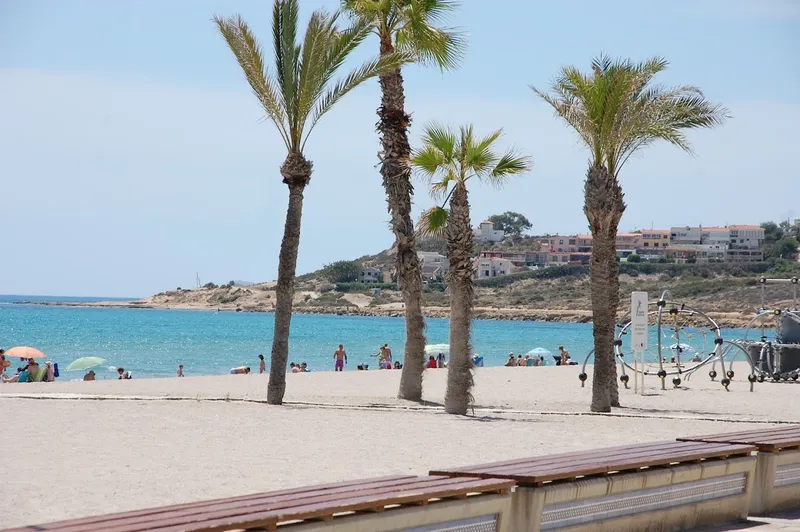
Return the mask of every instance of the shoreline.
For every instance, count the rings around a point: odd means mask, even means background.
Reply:
[[[208,305],[182,304],[171,305],[143,300],[126,302],[112,301],[86,302],[54,301],[18,301],[7,303],[13,305],[61,307],[100,308],[163,310],[184,310],[214,312],[273,313],[272,307],[256,306],[238,307],[230,305],[221,305],[217,307]],[[573,309],[550,309],[474,307],[474,319],[492,321],[531,321],[569,323],[592,323],[591,310]],[[317,315],[332,315],[358,317],[382,317],[403,318],[403,309],[393,308],[339,306],[295,306],[292,314]],[[743,328],[752,320],[752,315],[738,312],[719,312],[709,311],[705,313],[722,328]],[[445,307],[423,307],[425,318],[449,318],[449,309]]]

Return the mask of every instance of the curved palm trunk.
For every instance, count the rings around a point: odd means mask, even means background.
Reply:
[[[448,377],[445,401],[445,412],[452,414],[465,415],[472,400],[471,389],[473,385],[471,331],[473,315],[473,267],[472,263],[473,239],[470,218],[468,197],[466,188],[463,183],[456,185],[451,198],[446,230],[447,250],[449,261],[448,284],[451,294],[450,317],[450,358],[448,366]]]
[[[616,369],[613,350],[614,330],[619,299],[619,268],[616,259],[616,235],[619,222],[625,209],[622,190],[617,179],[601,166],[593,166],[588,171],[584,189],[585,197],[584,211],[587,217],[593,239],[591,263],[591,291],[595,363],[593,375],[591,410],[595,412],[609,412],[612,406],[619,406],[618,389],[616,379]]]
[[[421,302],[422,286],[421,272],[416,251],[414,229],[411,213],[411,199],[413,192],[409,162],[411,151],[406,130],[411,118],[404,112],[404,93],[402,72],[398,69],[381,75],[379,80],[382,91],[381,108],[377,111],[380,118],[377,127],[381,135],[382,151],[381,173],[391,216],[392,229],[395,235],[397,280],[404,299],[406,330],[406,339],[403,366],[398,398],[416,401],[422,401],[422,377],[424,369],[425,353],[424,321]],[[385,55],[394,51],[390,37],[382,36],[380,54]]]
[[[282,179],[289,189],[289,199],[283,236],[279,258],[275,313],[274,332],[267,395],[267,404],[278,405],[282,404],[286,386],[286,371],[288,356],[288,347],[294,290],[294,283],[300,236],[304,189],[310,181],[313,165],[301,153],[289,153],[281,168]]]

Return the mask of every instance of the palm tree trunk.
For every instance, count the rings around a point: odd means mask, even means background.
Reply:
[[[289,199],[283,236],[279,258],[273,341],[267,395],[267,404],[278,405],[282,404],[286,386],[286,371],[288,356],[288,348],[294,291],[294,284],[300,236],[304,190],[310,180],[313,166],[301,153],[289,153],[281,168],[282,179],[289,189]]]
[[[588,171],[584,189],[585,197],[584,211],[587,217],[593,239],[591,263],[591,290],[595,363],[593,375],[591,410],[595,412],[610,412],[612,404],[619,405],[618,392],[613,395],[612,390],[617,387],[613,346],[617,308],[619,303],[619,268],[616,259],[616,236],[619,222],[625,209],[624,197],[617,179],[601,166],[593,166]]]
[[[465,415],[473,400],[471,390],[473,385],[471,332],[474,299],[472,254],[473,250],[473,237],[470,218],[467,190],[463,183],[458,183],[455,188],[451,200],[446,230],[447,250],[449,261],[448,284],[451,294],[450,317],[450,358],[448,366],[448,377],[445,401],[445,412],[452,414]]]
[[[395,239],[396,257],[396,273],[399,287],[403,295],[406,327],[406,339],[403,366],[398,394],[399,399],[422,401],[422,382],[425,359],[424,319],[421,305],[422,283],[421,272],[416,250],[414,228],[411,212],[411,200],[413,193],[409,161],[411,152],[407,132],[410,117],[404,112],[404,93],[402,72],[398,69],[381,75],[379,80],[382,91],[381,106],[378,111],[380,119],[377,125],[381,138],[382,149],[381,158],[381,172]],[[394,52],[391,36],[382,36],[380,54],[384,55]]]

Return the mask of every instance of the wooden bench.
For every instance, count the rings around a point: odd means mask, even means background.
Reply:
[[[679,441],[694,441],[753,445],[758,449],[756,470],[750,509],[751,515],[764,515],[787,509],[800,508],[800,425],[788,425],[780,427],[723,434],[679,438]]]
[[[652,529],[671,530],[746,519],[755,465],[754,446],[670,441],[520,459],[468,467],[431,471],[431,475],[447,475],[457,478],[506,478],[517,482],[512,504],[512,529],[536,532],[569,527],[570,532],[597,530],[632,531]]]
[[[508,527],[513,481],[502,479],[473,479],[441,477],[394,476],[365,480],[360,480],[230,498],[79,519],[13,529],[4,532],[127,532],[148,531],[171,532],[248,530],[333,531],[395,531],[399,530],[428,531],[456,529],[465,532],[511,531]]]

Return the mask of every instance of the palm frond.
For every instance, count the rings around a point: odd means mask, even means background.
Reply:
[[[364,63],[325,91],[324,95],[319,98],[312,114],[309,128],[305,138],[307,140],[308,136],[321,117],[325,115],[341,98],[367,80],[379,75],[384,72],[400,68],[414,59],[404,53],[393,53],[375,58]]]
[[[424,211],[421,216],[416,231],[419,236],[428,237],[444,238],[447,224],[448,215],[449,213],[446,208],[437,206]]]
[[[564,67],[547,93],[532,87],[533,91],[554,109],[557,115],[572,127],[592,152],[594,165],[604,165],[615,176],[631,155],[658,140],[664,140],[692,153],[685,132],[689,129],[722,125],[729,116],[725,107],[708,102],[698,88],[690,86],[666,88],[653,83],[654,77],[668,67],[668,62],[663,57],[653,57],[643,62],[635,63],[627,59],[614,59],[602,54],[591,62],[591,75],[584,74],[574,67]]]
[[[343,30],[338,27],[339,13],[329,13],[323,10],[315,11],[310,17],[302,43],[298,43],[298,0],[274,0],[272,18],[274,57],[274,72],[265,68],[261,47],[241,17],[225,18],[215,16],[214,21],[240,65],[251,87],[271,120],[276,124],[289,151],[302,151],[310,133],[320,118],[325,114],[345,95],[366,80],[388,70],[395,69],[416,59],[408,54],[398,53],[370,60],[345,75],[336,84],[332,81],[342,67],[346,59],[369,34],[372,27],[368,21],[357,21],[351,26]]]
[[[459,7],[459,3],[451,0],[396,0],[396,8],[402,25],[397,31],[395,37],[397,49],[415,54],[421,64],[437,66],[443,70],[456,69],[466,53],[467,42],[465,34],[458,29],[446,27],[438,27]]]
[[[477,137],[472,124],[462,125],[457,132],[454,128],[435,123],[431,123],[425,126],[422,141],[422,147],[414,152],[411,163],[414,170],[429,180],[431,196],[437,199],[446,199],[456,187],[465,186],[467,181],[473,177],[499,187],[510,177],[531,169],[530,158],[511,150],[500,156],[494,149],[495,144],[502,135],[502,129],[494,131],[483,137]]]
[[[298,0],[275,0],[273,7],[273,40],[277,81],[289,125],[290,141],[292,147],[299,147],[300,135],[297,108],[297,102],[301,48],[297,43],[298,11],[299,13]]]
[[[285,144],[289,147],[289,135],[287,128],[286,116],[279,93],[274,80],[265,67],[263,57],[262,48],[244,20],[238,16],[226,18],[214,15],[213,19],[219,31],[225,40],[243,72],[254,94],[261,104],[268,118],[276,125]]]

